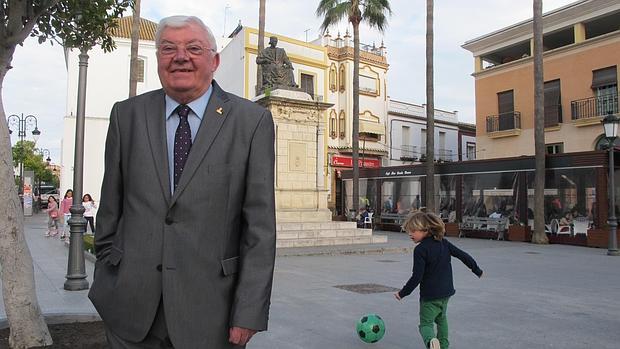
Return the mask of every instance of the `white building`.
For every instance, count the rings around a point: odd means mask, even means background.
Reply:
[[[89,193],[96,202],[101,198],[100,192],[104,169],[104,148],[111,108],[115,102],[127,99],[129,93],[130,39],[132,16],[119,19],[119,26],[112,31],[117,48],[113,51],[105,54],[99,46],[89,51],[86,93],[83,193]],[[79,50],[66,50],[67,77],[67,108],[62,136],[61,153],[61,193],[72,187],[74,158],[75,130],[79,68]],[[142,19],[141,26],[139,53],[141,72],[137,88],[138,94],[162,87],[157,74],[155,39],[156,23]]]
[[[387,143],[390,149],[389,159],[384,166],[396,166],[421,162],[425,160],[427,135],[426,128],[426,105],[418,105],[394,100],[390,100],[389,104],[387,128],[388,132]],[[445,162],[475,159],[476,148],[475,125],[471,124],[459,123],[457,111],[452,112],[435,109],[434,115],[435,121],[435,160]]]

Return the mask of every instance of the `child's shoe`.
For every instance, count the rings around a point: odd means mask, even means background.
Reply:
[[[440,343],[438,339],[436,338],[432,338],[429,343],[429,349],[441,349]]]
[[[44,236],[46,237],[50,237],[51,235],[49,231],[45,233]]]

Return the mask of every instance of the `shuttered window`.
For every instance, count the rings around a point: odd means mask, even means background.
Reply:
[[[545,127],[555,126],[562,122],[561,95],[560,79],[544,83],[544,107]]]
[[[595,89],[606,86],[613,85],[617,85],[617,66],[613,66],[593,71],[593,75],[592,88]]]
[[[504,130],[510,130],[515,128],[514,113],[514,90],[507,91],[498,93],[498,101],[499,123],[499,131]]]

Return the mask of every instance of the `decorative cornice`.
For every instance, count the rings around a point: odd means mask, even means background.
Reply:
[[[338,48],[329,46],[327,48],[328,58],[335,61],[341,61],[349,59],[352,60],[354,59],[354,47],[346,47]],[[374,54],[364,51],[360,50],[360,63],[364,63],[374,65],[385,69],[389,68],[386,57]]]

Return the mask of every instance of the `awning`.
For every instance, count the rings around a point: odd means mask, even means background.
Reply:
[[[380,135],[384,135],[385,133],[385,129],[384,125],[381,124],[368,122],[360,121],[359,130],[360,133],[368,133]]]

